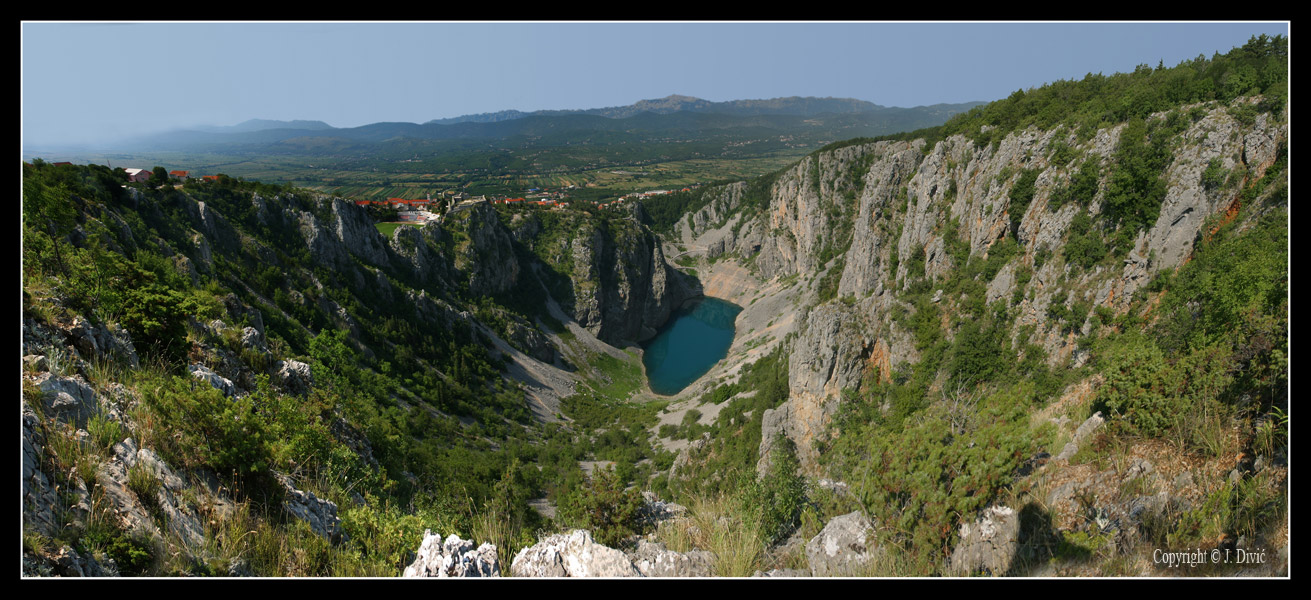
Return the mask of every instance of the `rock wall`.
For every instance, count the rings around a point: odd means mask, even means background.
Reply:
[[[1246,170],[1252,182],[1276,160],[1279,147],[1287,138],[1287,108],[1280,118],[1263,113],[1247,126],[1235,120],[1224,105],[1205,108],[1172,143],[1174,156],[1162,175],[1168,183],[1160,215],[1151,228],[1141,231],[1124,261],[1085,270],[1065,263],[1061,255],[1073,219],[1083,209],[1098,221],[1123,125],[1101,130],[1084,142],[1068,129],[1018,131],[990,146],[978,147],[959,134],[925,148],[922,142],[884,142],[841,148],[804,159],[776,179],[765,214],[753,215],[739,209],[742,186],[720,188],[715,198],[678,227],[685,244],[706,246],[708,256],[735,252],[764,279],[795,276],[819,278],[825,270],[819,259],[825,245],[849,226],[852,233],[837,289],[837,299],[811,310],[793,344],[790,360],[790,401],[766,415],[761,448],[763,467],[775,432],[783,432],[796,442],[803,469],[817,471],[813,443],[823,435],[846,390],[854,387],[876,366],[883,377],[918,360],[909,332],[900,329],[891,317],[896,310],[915,311],[901,296],[916,278],[942,279],[960,268],[947,249],[965,243],[970,257],[986,258],[996,242],[1013,235],[1020,249],[985,285],[988,302],[1019,298],[1012,337],[1018,347],[1031,341],[1045,349],[1051,365],[1083,360],[1070,326],[1085,335],[1090,325],[1054,322],[1046,314],[1057,293],[1066,294],[1066,306],[1082,301],[1120,311],[1157,272],[1184,264],[1208,217],[1234,209],[1239,188],[1204,187],[1200,177],[1214,158],[1227,170]],[[1086,158],[1101,166],[1100,189],[1094,197],[1049,208],[1053,191],[1068,182]],[[1010,193],[1025,169],[1036,170],[1033,198],[1022,215],[1009,215]],[[1054,149],[1067,146],[1075,158],[1056,165]],[[939,296],[934,299],[949,314],[960,299]],[[1024,326],[1033,326],[1029,339],[1017,339]],[[1033,271],[1021,288],[1020,271]],[[922,263],[923,272],[909,272]],[[1046,259],[1036,267],[1040,252]]]
[[[667,263],[658,237],[634,215],[630,218],[604,220],[584,215],[572,214],[556,220],[551,231],[526,223],[516,229],[516,235],[552,268],[568,276],[570,298],[555,298],[578,324],[606,343],[617,346],[653,337],[658,327],[687,300],[700,295],[699,287]]]

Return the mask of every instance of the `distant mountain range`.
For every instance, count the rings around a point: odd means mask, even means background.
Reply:
[[[530,116],[593,115],[611,118],[626,118],[645,112],[664,114],[679,112],[694,112],[736,115],[740,116],[773,114],[778,115],[813,116],[827,113],[838,114],[869,112],[889,109],[867,101],[845,98],[790,97],[764,100],[738,100],[722,102],[713,102],[689,96],[671,95],[664,98],[640,101],[629,106],[567,110],[542,110],[530,112],[511,110],[432,120],[427,124],[452,124],[470,122],[484,123],[511,120]]]
[[[193,128],[139,137],[117,144],[115,149],[145,151],[269,152],[284,154],[384,153],[399,146],[411,146],[414,142],[479,141],[522,148],[580,144],[638,143],[672,139],[712,138],[726,142],[795,135],[803,141],[834,140],[901,132],[939,125],[954,115],[984,103],[943,104],[910,108],[886,107],[856,99],[799,97],[713,102],[691,97],[672,95],[661,99],[643,100],[629,106],[574,110],[486,113],[430,121],[424,124],[384,122],[349,128],[335,128],[321,121],[284,121],[253,119],[234,126]]]
[[[298,120],[286,121],[259,119],[251,119],[236,125],[230,126],[201,126],[193,129],[197,131],[212,133],[234,133],[258,131],[270,129],[326,130],[335,128],[323,121],[311,120]]]

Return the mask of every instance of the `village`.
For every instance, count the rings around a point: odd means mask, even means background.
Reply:
[[[568,187],[555,192],[538,188],[527,189],[528,195],[521,197],[510,197],[499,195],[483,195],[473,196],[464,192],[446,191],[434,199],[431,194],[421,199],[388,198],[384,200],[355,200],[356,205],[367,207],[372,206],[395,209],[397,213],[396,222],[405,223],[424,223],[430,221],[440,222],[445,216],[481,204],[503,205],[511,207],[529,206],[555,210],[564,210],[572,206],[567,191],[575,186]],[[629,194],[606,202],[583,202],[586,206],[601,210],[621,208],[625,202],[631,199],[642,199],[674,193],[680,191],[685,192],[700,187],[700,182],[678,190],[657,190]]]
[[[353,200],[354,204],[368,208],[394,209],[396,213],[395,219],[385,219],[381,222],[417,224],[433,221],[441,222],[445,216],[483,203],[513,207],[529,206],[554,210],[565,210],[571,207],[569,191],[577,186],[569,185],[556,190],[530,187],[522,197],[510,197],[503,195],[472,195],[462,191],[448,190],[439,193],[435,199],[430,192],[424,198],[410,199],[392,197],[384,200]],[[627,194],[611,200],[583,202],[583,209],[612,210],[622,208],[626,201],[644,199],[701,188],[702,184],[698,182],[676,190],[654,190]],[[221,174],[193,177],[188,170],[174,170],[166,172],[168,179],[178,185],[198,179],[204,182],[216,182],[227,175]],[[153,169],[123,168],[129,183],[148,183],[162,168]],[[68,162],[56,162],[55,166],[73,164]]]

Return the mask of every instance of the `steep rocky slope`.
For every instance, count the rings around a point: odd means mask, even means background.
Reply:
[[[1044,572],[1037,557],[1068,552],[1084,540],[1114,535],[1121,554],[1098,552],[1125,561],[1155,525],[1214,502],[1243,480],[1277,495],[1288,471],[1278,450],[1247,448],[1237,464],[1213,458],[1172,460],[1154,439],[1126,437],[1136,413],[1119,414],[1113,435],[1092,434],[1104,415],[1083,413],[1112,395],[1089,361],[1101,339],[1164,326],[1154,311],[1201,243],[1221,231],[1279,233],[1287,201],[1287,113],[1260,113],[1261,98],[1239,98],[1231,104],[1190,105],[1152,115],[1136,129],[1125,123],[1081,134],[1068,128],[1017,130],[982,146],[959,133],[928,145],[924,140],[864,142],[822,151],[769,178],[704,190],[696,211],[677,223],[669,252],[691,251],[701,258],[692,266],[713,274],[746,267],[762,290],[799,292],[793,312],[795,337],[782,342],[788,366],[787,400],[762,414],[757,470],[764,477],[781,440],[794,449],[802,471],[812,478],[868,472],[870,465],[833,465],[835,443],[847,449],[858,443],[843,437],[843,413],[884,421],[921,411],[927,424],[943,415],[957,435],[979,426],[981,403],[991,390],[1015,385],[1043,410],[1026,414],[1035,431],[1051,431],[1056,445],[1038,451],[1009,478],[1010,502],[1031,493],[1056,527],[1034,530],[1032,508],[1003,507],[962,523],[951,573],[1069,574],[1087,572],[1064,565]],[[1135,225],[1122,206],[1127,154],[1135,142],[1169,150],[1160,168],[1159,212]],[[680,452],[676,468],[700,462],[712,465],[724,445],[667,443]],[[735,354],[697,389],[704,393],[729,380],[746,358]],[[1113,462],[1089,469],[1088,456],[1106,457],[1106,444],[1131,439]],[[1014,381],[987,380],[1007,363],[1021,365]],[[1125,574],[1158,572],[1148,563],[1119,563]],[[1252,538],[1225,538],[1226,548],[1252,548]],[[1086,531],[1087,509],[1110,529]],[[1277,527],[1261,535],[1277,547],[1287,543]],[[1279,560],[1267,562],[1247,574],[1278,572]],[[1234,420],[1236,438],[1250,440],[1250,426]],[[1267,350],[1239,350],[1231,360],[1240,361]],[[870,436],[874,425],[846,422]],[[1262,469],[1253,471],[1251,458],[1259,453]]]
[[[598,351],[629,357],[620,348],[648,336],[699,288],[665,263],[657,240],[636,214],[576,215],[547,222],[479,204],[422,227],[399,227],[386,239],[363,208],[338,198],[233,181],[156,190],[119,185],[108,170],[28,165],[32,224],[54,214],[49,230],[33,229],[24,299],[23,506],[26,538],[25,573],[36,575],[102,575],[188,572],[237,575],[268,571],[270,562],[249,567],[221,546],[228,527],[251,528],[271,537],[296,523],[336,549],[351,544],[342,517],[367,514],[378,506],[361,494],[412,496],[441,476],[425,456],[395,450],[410,444],[434,452],[490,452],[499,441],[534,436],[533,422],[560,421],[560,398],[573,395],[579,383],[605,379],[586,362]],[[316,446],[280,457],[286,444]],[[391,406],[383,421],[374,411]]]
[[[790,276],[837,279],[835,298],[805,312],[790,361],[790,400],[770,422],[796,442],[804,465],[815,468],[814,441],[826,427],[845,389],[854,388],[876,365],[884,378],[918,360],[913,338],[892,316],[896,310],[914,310],[906,294],[917,280],[942,280],[972,258],[987,260],[990,249],[1010,234],[1020,247],[985,284],[987,303],[1018,298],[1012,308],[1019,313],[1008,336],[1019,347],[1031,342],[1043,347],[1052,366],[1083,361],[1076,339],[1088,332],[1088,323],[1063,323],[1046,317],[1053,301],[1086,302],[1123,314],[1134,294],[1161,272],[1183,264],[1209,217],[1238,210],[1237,190],[1203,185],[1202,174],[1215,159],[1226,172],[1243,171],[1250,182],[1259,179],[1274,161],[1287,137],[1286,116],[1263,114],[1244,126],[1223,107],[1211,107],[1178,134],[1172,160],[1163,175],[1169,184],[1159,217],[1151,228],[1138,232],[1122,261],[1103,261],[1089,270],[1056,258],[1069,238],[1071,222],[1082,210],[1095,219],[1104,211],[1105,175],[1095,196],[1058,207],[1048,206],[1055,189],[1068,183],[1083,160],[1092,160],[1108,173],[1123,125],[1101,131],[1084,142],[1069,130],[1019,132],[981,150],[959,135],[925,149],[922,141],[883,142],[840,148],[802,161],[776,178],[761,217],[740,211],[742,184],[708,192],[718,196],[678,226],[687,247],[704,247],[710,259],[727,254],[748,265],[764,281]],[[1032,199],[1021,215],[1009,214],[1010,195],[1023,170],[1036,170]],[[819,261],[846,237],[850,244],[827,265]],[[1053,152],[1059,145],[1062,157],[1077,156],[1057,165]],[[959,299],[935,299],[947,308]]]

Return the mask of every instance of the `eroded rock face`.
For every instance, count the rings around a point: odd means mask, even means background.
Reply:
[[[558,353],[547,337],[536,328],[530,326],[518,319],[512,319],[507,321],[506,341],[526,354],[546,364],[554,364]]]
[[[95,415],[99,409],[95,392],[81,376],[62,377],[47,373],[38,374],[33,381],[41,393],[41,399],[45,415],[59,421],[73,424],[77,429],[85,429],[89,419]]]
[[[154,498],[142,498],[128,486],[130,471],[138,459],[139,449],[134,439],[129,438],[112,446],[112,458],[101,463],[96,474],[96,482],[103,492],[108,505],[119,520],[120,524],[125,530],[156,539],[161,539],[161,534],[144,503],[157,500]]]
[[[470,242],[461,254],[456,257],[456,266],[467,272],[470,292],[476,295],[494,295],[507,292],[522,284],[519,262],[515,254],[513,238],[508,229],[501,224],[494,208],[487,204],[478,204],[460,214],[459,218],[463,219]]]
[[[817,577],[830,576],[853,576],[858,574],[872,559],[875,552],[879,551],[875,544],[874,527],[868,518],[858,511],[833,518],[820,532],[806,544],[805,551],[812,574]]]
[[[174,471],[170,467],[159,455],[149,448],[143,448],[137,451],[136,457],[139,468],[145,469],[158,483],[154,498],[150,499],[158,508],[170,533],[191,548],[200,548],[204,543],[204,531],[200,516],[194,508],[184,501],[183,496],[189,486],[185,480]]]
[[[676,503],[661,501],[652,491],[642,491],[643,503],[638,517],[646,524],[653,527],[664,521],[680,518],[686,515],[688,510],[685,506]]]
[[[205,382],[221,392],[228,397],[234,397],[237,393],[237,388],[230,379],[223,377],[204,365],[194,364],[188,367],[188,372],[195,378]]]
[[[803,467],[813,473],[812,441],[826,426],[844,391],[860,384],[859,374],[874,371],[868,361],[877,351],[881,376],[919,360],[912,339],[892,318],[896,311],[915,311],[898,298],[914,280],[950,276],[964,259],[987,259],[1003,238],[1014,238],[1019,251],[989,279],[980,278],[988,302],[1006,302],[1016,316],[1009,334],[1016,349],[1032,342],[1044,350],[1049,366],[1084,364],[1089,354],[1078,350],[1078,337],[1091,333],[1091,315],[1081,323],[1065,323],[1047,315],[1060,295],[1065,308],[1080,302],[1121,312],[1155,274],[1184,263],[1208,217],[1236,212],[1234,189],[1205,188],[1201,175],[1213,160],[1226,170],[1258,178],[1276,159],[1288,132],[1281,119],[1261,114],[1250,124],[1239,124],[1224,106],[1215,106],[1178,134],[1172,160],[1161,176],[1169,183],[1159,217],[1151,228],[1140,231],[1123,262],[1083,269],[1060,258],[1073,220],[1082,213],[1101,220],[1105,190],[1124,125],[1103,129],[1084,141],[1066,129],[1016,131],[990,146],[978,147],[964,135],[951,136],[924,150],[921,142],[882,142],[861,146],[853,158],[827,152],[802,161],[777,179],[765,214],[724,216],[735,195],[725,187],[681,229],[685,242],[736,243],[714,226],[737,218],[735,237],[762,227],[752,267],[763,280],[795,273],[819,278],[824,267],[818,260],[825,241],[834,238],[836,220],[816,207],[850,208],[852,239],[836,294],[845,301],[814,307],[809,318],[800,322],[789,365],[790,400],[766,418],[766,425],[795,441]],[[1100,170],[1101,186],[1093,196],[1054,207],[1053,191],[1068,184],[1085,160]],[[1015,215],[1009,195],[1026,170],[1034,172],[1032,201]],[[830,174],[863,182],[851,207],[841,184],[827,184]],[[948,315],[958,310],[961,298],[945,294],[935,304]],[[1054,148],[1070,147],[1079,158],[1058,165]],[[762,435],[760,466],[767,464],[772,435]],[[826,306],[851,304],[851,315],[840,315]],[[836,164],[865,171],[827,170]]]
[[[1072,440],[1066,444],[1062,450],[1055,458],[1057,460],[1068,460],[1076,454],[1082,445],[1086,443],[1093,434],[1103,425],[1104,421],[1101,412],[1097,412],[1086,420],[1077,428]]]
[[[872,349],[871,340],[860,334],[860,319],[851,309],[841,304],[826,304],[811,310],[806,318],[803,333],[794,344],[789,364],[789,400],[778,408],[764,412],[758,472],[768,472],[769,454],[777,433],[782,433],[796,443],[797,457],[804,472],[817,472],[818,456],[814,448],[814,441],[825,435],[828,423],[839,408],[842,390],[854,387],[861,381],[864,364]]]
[[[330,202],[334,221],[332,225],[333,233],[347,251],[369,264],[380,267],[388,266],[388,256],[384,240],[365,210],[342,199],[335,197],[324,201]]]
[[[650,577],[713,577],[713,555],[709,552],[697,550],[681,553],[669,550],[662,544],[640,540],[636,548],[628,557],[643,576]]]
[[[569,277],[568,285],[553,284],[551,294],[578,324],[607,343],[617,346],[650,338],[686,300],[701,294],[688,278],[667,264],[658,238],[649,228],[638,222],[635,208],[634,218],[603,221],[587,215],[572,213],[561,218],[555,225],[553,235],[545,240],[529,236],[537,229],[526,224],[520,225],[515,233],[556,272]]]
[[[62,546],[51,559],[53,563],[52,574],[64,577],[119,577],[116,566],[111,558],[106,563],[102,564],[89,554],[80,554],[70,546]]]
[[[279,360],[273,366],[271,379],[274,384],[284,388],[288,393],[300,395],[307,393],[313,386],[312,372],[308,364],[293,360]]]
[[[429,223],[421,227],[397,227],[389,244],[390,248],[412,271],[418,281],[426,285],[449,281],[451,267],[449,259],[435,250],[447,241],[447,234],[437,223]]]
[[[440,536],[425,530],[423,540],[416,553],[415,559],[403,572],[403,577],[500,577],[500,566],[495,545],[485,543],[475,548],[472,540],[464,540],[453,534],[449,536],[443,541]]]
[[[992,575],[1005,575],[1010,568],[1018,549],[1020,533],[1020,521],[1018,513],[1013,509],[1003,506],[993,506],[983,510],[973,523],[961,524],[960,540],[950,559],[948,573],[959,576],[981,573]]]
[[[553,535],[531,547],[521,550],[511,564],[511,574],[516,577],[635,577],[643,575],[628,559],[622,551],[604,546],[593,541],[590,531],[575,530],[569,533]]]
[[[95,357],[119,361],[134,368],[139,367],[139,360],[132,342],[131,337],[127,330],[117,326],[108,326],[92,324],[79,318],[74,320],[73,326],[68,332],[69,340],[85,357]]]
[[[38,417],[24,402],[22,408],[22,489],[23,523],[24,529],[34,531],[51,538],[63,524],[58,522],[54,511],[59,502],[52,479],[45,473],[41,460],[45,439]]]
[[[345,535],[341,528],[341,522],[338,516],[338,508],[335,503],[318,497],[311,492],[299,490],[295,488],[290,478],[284,475],[278,474],[279,480],[286,489],[286,496],[284,502],[284,507],[289,514],[307,523],[313,531],[320,535],[331,540],[335,543],[345,539]]]

